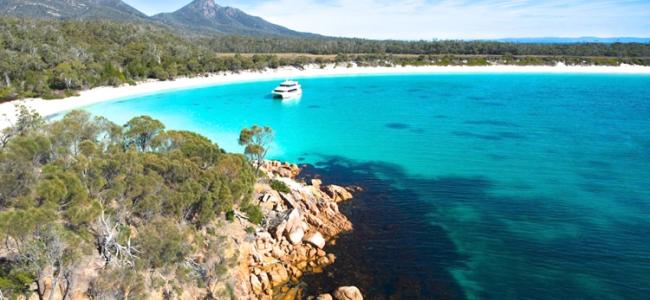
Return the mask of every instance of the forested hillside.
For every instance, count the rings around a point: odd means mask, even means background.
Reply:
[[[9,299],[25,293],[35,285],[41,299],[48,299],[47,294],[59,291],[62,300],[79,290],[96,299],[140,299],[157,291],[179,294],[183,286],[213,286],[237,260],[225,260],[222,229],[217,229],[224,221],[224,214],[237,207],[249,215],[259,214],[259,207],[248,204],[255,180],[254,171],[243,155],[228,154],[205,137],[187,131],[166,131],[162,123],[147,116],[136,117],[123,126],[81,111],[71,112],[58,121],[47,124],[37,115],[22,107],[18,123],[0,132],[0,254],[0,292]],[[91,264],[106,265],[97,271]],[[205,258],[221,258],[216,262]],[[225,295],[210,295],[222,299]]]
[[[74,94],[79,90],[108,85],[133,84],[137,81],[151,78],[167,80],[182,76],[194,76],[213,72],[271,68],[290,65],[298,67],[312,63],[322,64],[336,62],[346,65],[349,61],[362,65],[484,65],[492,63],[511,64],[551,64],[555,63],[613,65],[624,63],[650,65],[650,44],[527,44],[492,42],[437,41],[431,42],[381,41],[349,39],[321,38],[317,39],[263,38],[235,36],[209,37],[183,37],[154,24],[119,23],[104,21],[71,21],[19,19],[0,17],[0,101],[29,97],[59,98]],[[258,55],[223,55],[223,53],[255,53]],[[273,55],[279,53],[297,53],[294,55]]]

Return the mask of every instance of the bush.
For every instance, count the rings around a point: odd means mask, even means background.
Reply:
[[[273,190],[284,193],[289,193],[290,191],[289,187],[283,182],[278,180],[271,180],[270,185]]]
[[[242,211],[248,216],[250,222],[254,224],[260,224],[264,217],[264,216],[259,206],[253,204],[247,203],[241,207]]]
[[[231,221],[235,220],[234,219],[234,215],[235,217],[234,211],[231,210],[226,212],[226,220]]]
[[[156,268],[183,262],[185,258],[190,252],[190,247],[185,244],[185,234],[178,224],[168,219],[160,219],[146,225],[144,229],[139,236],[138,243],[142,252],[142,257],[146,258],[151,267]]]

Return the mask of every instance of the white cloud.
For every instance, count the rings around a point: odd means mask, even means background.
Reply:
[[[650,1],[615,1],[597,0],[537,1],[521,0],[517,1],[485,0],[480,1],[420,0],[389,1],[385,0],[335,0],[327,1],[305,0],[281,0],[250,3],[240,3],[240,7],[249,13],[261,16],[270,21],[297,30],[319,33],[326,35],[385,39],[484,38],[546,36],[650,36]]]

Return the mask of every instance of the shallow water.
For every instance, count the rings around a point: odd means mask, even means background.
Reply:
[[[240,128],[254,124],[270,125],[278,133],[271,157],[311,165],[306,175],[316,174],[340,182],[361,184],[368,190],[344,207],[355,224],[355,231],[342,237],[333,249],[340,259],[326,273],[305,277],[312,291],[328,290],[334,286],[356,284],[372,299],[390,298],[483,299],[646,299],[650,289],[650,75],[440,74],[434,75],[338,77],[300,80],[305,92],[299,101],[281,103],[266,96],[278,82],[244,83],[165,93],[94,105],[86,109],[122,124],[135,115],[148,114],[160,119],[170,128],[194,130],[203,133],[230,151],[241,151],[235,142]]]

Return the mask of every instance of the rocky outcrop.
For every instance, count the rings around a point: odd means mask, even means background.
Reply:
[[[331,198],[336,202],[340,202],[348,200],[353,198],[352,194],[345,188],[340,186],[334,185],[330,185],[322,187],[322,190]]]
[[[334,293],[333,295],[335,300],[363,300],[363,297],[360,291],[357,287],[353,286],[342,286],[344,287],[339,287]]]
[[[300,288],[295,286],[305,272],[322,272],[323,268],[335,262],[337,256],[326,252],[327,243],[341,233],[352,229],[352,224],[339,210],[337,202],[352,199],[352,194],[345,188],[333,185],[323,185],[319,179],[311,180],[311,184],[299,183],[293,179],[301,170],[295,165],[271,161],[266,161],[260,169],[272,179],[282,181],[289,187],[289,192],[280,192],[273,190],[267,183],[258,183],[255,189],[256,193],[255,198],[265,214],[265,220],[256,230],[250,253],[246,260],[248,265],[247,272],[251,275],[242,277],[247,279],[251,298],[268,299],[277,297],[279,292],[284,297],[302,297]],[[332,299],[331,295],[322,295],[321,299]]]
[[[268,174],[270,178],[277,176],[285,178],[294,178],[300,173],[300,169],[298,165],[285,162],[267,160],[262,164],[261,169]]]

